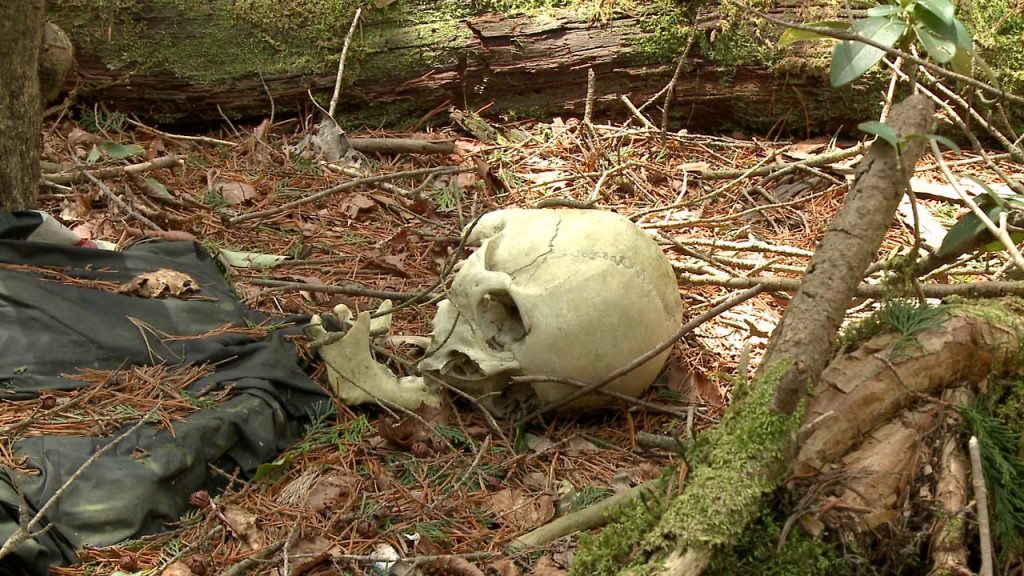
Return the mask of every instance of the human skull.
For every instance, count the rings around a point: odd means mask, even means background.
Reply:
[[[469,232],[466,244],[480,247],[459,266],[446,300],[440,302],[432,327],[432,342],[418,368],[476,397],[482,397],[486,406],[502,413],[510,400],[525,390],[509,390],[511,377],[521,375],[568,378],[587,383],[595,382],[647,352],[676,331],[682,317],[677,283],[671,265],[657,244],[631,221],[614,213],[594,210],[544,210],[506,209],[484,215]],[[605,388],[634,397],[644,392],[660,371],[668,354],[667,350],[631,372],[609,383]],[[531,386],[542,404],[548,404],[575,391],[571,386],[542,381]],[[587,409],[609,404],[609,397],[592,393],[571,403],[568,408]]]

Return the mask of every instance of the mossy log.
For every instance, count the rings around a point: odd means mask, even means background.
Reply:
[[[620,119],[629,116],[618,96],[625,95],[638,105],[663,88],[672,77],[676,60],[693,29],[696,41],[674,92],[671,128],[720,131],[731,128],[764,131],[770,129],[830,133],[838,126],[851,126],[870,117],[878,99],[870,82],[836,91],[827,85],[827,49],[795,56],[774,46],[780,28],[747,15],[706,8],[695,22],[674,2],[614,3],[615,12],[602,12],[598,2],[582,2],[572,10],[551,7],[568,3],[552,0],[473,2],[400,0],[365,12],[347,59],[338,120],[350,127],[412,124],[428,112],[449,105],[509,118],[583,115],[588,67],[596,71],[597,85],[596,115]],[[278,113],[312,109],[306,92],[311,89],[325,107],[334,84],[342,45],[356,2],[241,0],[182,1],[178,0],[50,0],[50,17],[76,41],[78,81],[73,95],[82,103],[96,102],[155,121],[201,121],[269,115],[273,104]],[[783,2],[770,9],[775,15],[795,20],[815,19],[824,9],[812,3]]]

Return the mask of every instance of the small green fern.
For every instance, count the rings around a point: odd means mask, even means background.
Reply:
[[[893,346],[890,353],[890,358],[894,359],[902,356],[908,346],[921,346],[916,337],[922,331],[938,326],[945,315],[947,309],[943,306],[932,306],[924,302],[913,302],[902,299],[895,299],[886,303],[878,312],[879,320],[900,332],[901,337]]]

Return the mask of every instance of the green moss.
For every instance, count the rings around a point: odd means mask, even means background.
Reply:
[[[873,314],[847,327],[837,340],[837,350],[849,351],[864,341],[876,335],[896,331],[901,337],[890,346],[890,359],[896,359],[919,344],[916,337],[921,331],[938,326],[949,311],[948,306],[936,306],[903,298],[886,298]]]
[[[576,576],[591,576],[616,574],[632,562],[636,544],[642,540],[656,525],[662,513],[655,498],[635,500],[610,513],[614,522],[595,536],[585,534],[581,536],[579,542],[580,546],[574,559],[570,574]],[[668,484],[666,478],[674,472],[664,474],[652,493],[658,495],[662,494]]]
[[[623,571],[639,574],[652,573],[657,562],[678,544],[706,548],[716,548],[738,541],[749,521],[756,515],[763,496],[774,490],[782,474],[778,467],[788,462],[787,451],[793,447],[795,434],[801,422],[802,410],[792,415],[778,415],[771,412],[770,406],[778,380],[792,362],[785,361],[766,368],[741,399],[734,403],[718,426],[700,438],[693,452],[685,491],[673,500],[663,515],[660,509],[638,504],[626,508],[596,539],[588,540],[581,547],[572,574],[593,575],[617,574]]]
[[[1020,93],[1024,88],[1024,43],[1020,42],[1024,34],[1024,14],[1016,0],[993,0],[984,2],[972,2],[968,13],[959,15],[971,30],[976,46],[988,64],[996,70],[1003,87],[1011,92]]]
[[[711,547],[725,545],[737,539],[756,510],[750,507],[760,505],[761,497],[774,489],[777,475],[771,472],[786,460],[786,451],[792,448],[795,434],[800,424],[802,411],[789,415],[777,415],[770,408],[778,380],[791,362],[778,362],[764,370],[761,376],[750,385],[747,396],[732,406],[718,426],[706,434],[698,445],[685,492],[673,501],[656,531],[649,536],[646,543],[649,548],[655,549],[668,538],[689,545]]]
[[[280,2],[265,0],[244,0],[216,3],[198,0],[54,0],[49,3],[50,17],[68,30],[77,43],[115,69],[129,66],[140,72],[170,72],[189,81],[214,83],[253,77],[257,72],[270,75],[327,70],[338,53],[356,5],[353,1],[299,0]]]
[[[810,576],[827,575],[842,576],[853,573],[852,565],[837,546],[822,539],[812,537],[798,527],[790,530],[780,549],[779,544],[786,518],[783,512],[773,512],[767,509],[743,532],[735,545],[720,550],[715,553],[705,573],[709,576]],[[773,506],[774,510],[789,511],[795,507],[795,502],[787,506]]]

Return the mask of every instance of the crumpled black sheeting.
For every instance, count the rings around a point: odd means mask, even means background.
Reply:
[[[234,394],[214,408],[200,411],[173,423],[173,432],[147,424],[98,460],[70,488],[46,517],[55,528],[20,547],[14,556],[0,561],[0,574],[47,574],[49,565],[74,563],[76,547],[102,546],[161,530],[164,522],[177,519],[187,508],[188,496],[197,489],[217,489],[219,481],[210,476],[208,464],[251,474],[259,464],[270,460],[297,438],[308,412],[327,401],[317,386],[303,372],[293,346],[278,332],[263,340],[238,334],[180,340],[161,340],[166,336],[200,335],[224,325],[242,326],[267,320],[263,315],[243,308],[207,252],[189,241],[142,244],[123,253],[14,240],[0,240],[0,262],[58,269],[69,277],[125,283],[140,273],[168,268],[189,274],[201,288],[200,295],[211,300],[145,299],[61,282],[30,271],[0,267],[0,401],[31,398],[44,389],[75,389],[86,384],[60,376],[84,368],[111,370],[132,364],[183,364],[218,363],[215,372],[190,385],[189,392],[196,394],[233,386]],[[19,486],[33,511],[43,504],[90,455],[118,434],[107,437],[40,436],[22,439],[14,445],[15,453],[40,474],[24,475],[0,467],[0,542],[5,541],[17,525],[19,501],[14,485]]]

